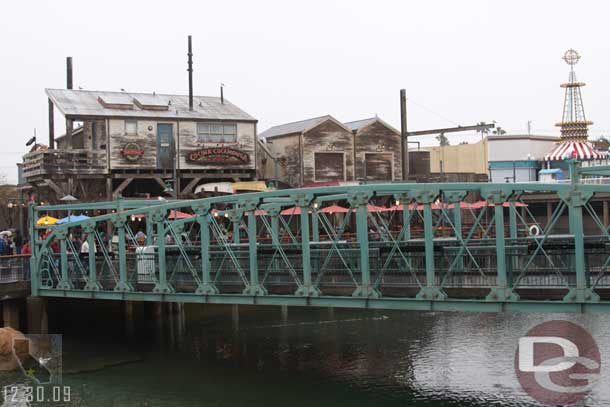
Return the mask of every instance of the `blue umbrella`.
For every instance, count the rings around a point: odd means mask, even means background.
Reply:
[[[87,219],[89,219],[89,217],[85,215],[71,215],[69,216],[61,219],[56,222],[56,224],[63,224],[68,223],[81,221]]]

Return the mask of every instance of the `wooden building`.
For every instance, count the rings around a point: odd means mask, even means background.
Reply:
[[[25,155],[23,163],[23,179],[40,200],[53,201],[67,195],[74,195],[83,200],[110,199],[119,195],[140,197],[162,195],[166,185],[172,185],[175,197],[188,197],[197,185],[204,182],[254,180],[256,175],[257,120],[224,98],[193,96],[190,104],[189,96],[142,93],[96,91],[65,89],[48,89],[50,131],[48,149],[38,149]],[[53,119],[55,108],[66,118],[66,134],[55,140]]]
[[[354,136],[354,152],[355,174],[356,180],[365,181],[395,181],[402,180],[402,164],[401,153],[400,132],[382,120],[377,117],[345,123],[353,132]]]
[[[378,118],[373,118],[346,123],[342,123],[329,115],[275,126],[260,134],[266,154],[276,160],[265,160],[259,164],[265,168],[266,178],[275,178],[292,186],[297,187],[320,183],[366,181],[392,181],[401,179],[400,133]]]

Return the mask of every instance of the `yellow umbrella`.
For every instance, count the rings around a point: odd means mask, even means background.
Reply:
[[[38,218],[37,225],[40,226],[52,225],[55,224],[58,220],[59,219],[49,216],[45,216],[39,219]]]

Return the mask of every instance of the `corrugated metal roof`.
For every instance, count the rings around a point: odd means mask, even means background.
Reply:
[[[353,131],[356,131],[363,127],[364,127],[374,122],[379,119],[377,117],[373,117],[373,118],[364,119],[343,123],[348,127]]]
[[[262,138],[267,138],[290,134],[297,133],[301,133],[309,128],[314,126],[319,123],[332,117],[329,115],[322,116],[313,118],[295,122],[293,122],[275,126],[268,129],[258,136]]]
[[[57,89],[45,89],[47,94],[54,104],[63,114],[77,118],[79,116],[160,118],[173,119],[200,119],[221,120],[256,121],[256,119],[225,99],[222,104],[219,97],[199,96],[194,96],[194,102],[193,111],[189,111],[188,95],[176,95],[141,93]],[[125,100],[126,96],[131,100],[135,99],[151,104],[156,105],[168,99],[168,110],[150,109],[141,109],[136,102],[131,108],[125,109],[105,107],[99,100]]]

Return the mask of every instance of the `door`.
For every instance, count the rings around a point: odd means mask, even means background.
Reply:
[[[315,152],[314,155],[314,164],[315,168],[314,172],[315,182],[341,181],[345,181],[345,172],[344,153]]]
[[[391,153],[365,153],[365,179],[372,181],[392,181],[393,179],[392,168],[393,158]]]
[[[157,168],[162,169],[172,169],[174,164],[174,149],[173,124],[157,124]]]

